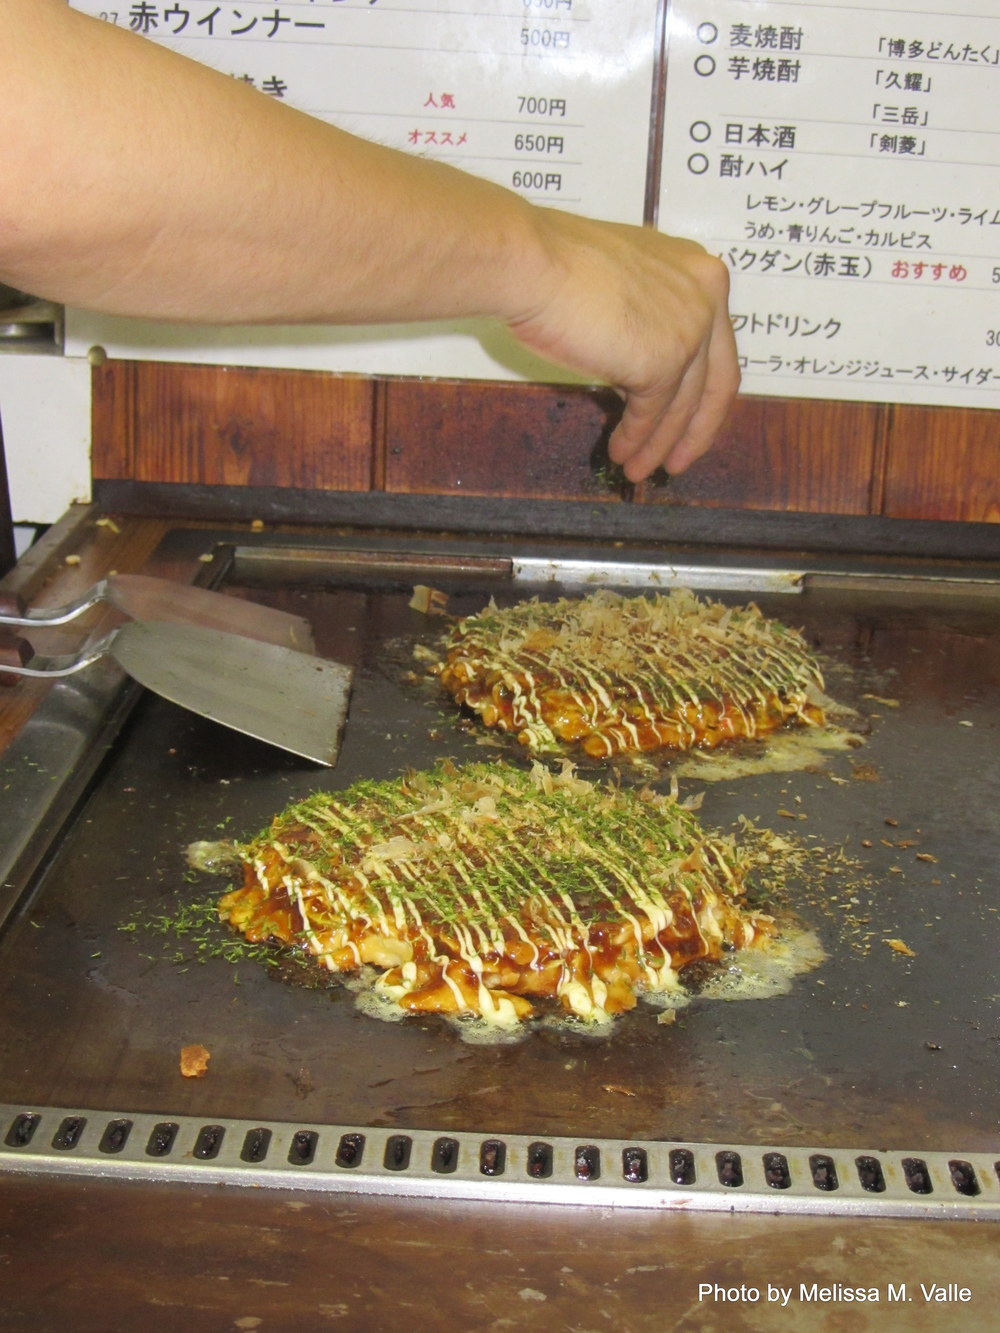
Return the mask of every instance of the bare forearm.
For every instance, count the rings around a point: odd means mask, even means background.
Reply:
[[[531,209],[515,195],[442,165],[382,148],[335,129],[133,34],[71,11],[59,0],[7,0],[30,58],[20,62],[0,115],[8,145],[4,193],[0,206],[0,271],[7,281],[47,297],[111,313],[220,322],[306,321],[353,322],[505,313],[514,255],[523,266],[534,246]]]
[[[711,445],[740,379],[727,307],[728,279],[724,266],[693,242],[532,206],[511,192],[452,168],[360,140],[130,33],[79,14],[60,0],[6,0],[3,17],[8,69],[0,113],[0,279],[34,294],[108,313],[216,323],[315,322],[344,324],[486,316],[505,322],[523,343],[549,359],[619,388],[627,405],[609,451],[637,481],[661,465],[680,472]]]

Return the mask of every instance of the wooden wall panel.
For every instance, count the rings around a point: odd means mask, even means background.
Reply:
[[[915,519],[1000,522],[1000,412],[793,399],[741,398],[713,450],[681,477],[631,488],[607,461],[605,444],[622,405],[612,392],[557,386],[407,379],[380,381],[324,373],[113,361],[94,368],[94,479],[345,492],[374,490],[396,494],[622,503]]]
[[[399,382],[386,385],[386,490],[402,492],[557,498],[619,498],[621,491],[607,465],[605,442],[621,410],[619,399],[607,393],[539,386]],[[682,477],[643,486],[636,497],[641,502],[707,505],[716,507],[869,514],[885,410],[868,404],[748,398],[739,400],[730,421],[711,452]]]
[[[611,392],[537,385],[403,380],[385,383],[385,488],[388,492],[560,499],[620,500],[623,488],[608,473],[606,446],[611,427],[621,414],[620,400]]]
[[[138,363],[117,361],[102,361],[94,364],[91,373],[92,402],[91,417],[92,450],[91,455],[91,472],[94,479],[130,479],[134,474],[135,396]]]
[[[371,380],[313,372],[112,361],[94,370],[93,473],[95,478],[276,487],[298,487],[354,491],[370,489],[374,464],[373,425],[374,388]]]
[[[891,408],[891,450],[887,457],[883,514],[898,518],[944,519],[1000,523],[1000,412],[988,410],[928,409],[897,405]]]
[[[878,480],[885,410],[873,404],[756,397],[739,398],[728,422],[711,450],[685,473],[664,485],[653,483],[644,488],[644,498],[663,503],[810,513],[867,514],[872,512],[872,496]]]

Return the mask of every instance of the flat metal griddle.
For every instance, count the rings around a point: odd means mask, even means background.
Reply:
[[[283,806],[313,790],[399,774],[437,761],[497,757],[442,704],[404,680],[398,666],[433,627],[407,604],[416,581],[443,589],[457,614],[497,601],[587,591],[587,585],[514,583],[504,558],[454,556],[421,566],[375,554],[344,566],[337,552],[256,547],[229,561],[226,589],[308,616],[321,653],[354,665],[357,680],[341,758],[335,771],[318,769],[147,696],[132,713],[84,803],[61,833],[0,940],[0,1102],[10,1107],[124,1108],[146,1116],[369,1127],[387,1134],[561,1136],[576,1141],[682,1141],[807,1148],[812,1145],[998,1155],[997,866],[1000,862],[1000,619],[995,591],[956,594],[903,580],[812,583],[800,595],[755,594],[763,610],[803,629],[831,667],[828,690],[871,720],[862,749],[829,753],[818,770],[681,784],[683,793],[705,790],[704,822],[728,830],[741,816],[826,847],[841,845],[863,864],[840,880],[818,877],[795,886],[791,904],[821,938],[829,958],[782,996],[737,1002],[697,999],[667,1027],[643,1004],[605,1036],[542,1026],[514,1045],[470,1045],[445,1020],[417,1018],[387,1025],[359,1013],[347,988],[304,988],[257,964],[199,960],[189,942],[122,929],[139,916],[172,916],[185,895],[201,897],[226,883],[189,875],[184,852],[191,841],[252,834]],[[181,1078],[178,1052],[194,1041],[211,1050],[210,1070],[203,1080]],[[884,942],[904,940],[913,958]]]

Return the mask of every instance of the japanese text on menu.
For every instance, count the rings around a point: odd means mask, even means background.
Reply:
[[[658,219],[660,228],[694,236],[725,259],[732,273],[732,307],[746,391],[782,395],[982,406],[1000,406],[1000,14],[995,0],[970,0],[955,14],[910,10],[901,3],[759,3],[741,0],[674,0],[669,31],[666,121]]]
[[[536,202],[619,221],[641,223],[645,204],[649,112],[656,41],[657,0],[430,0],[418,6],[399,0],[176,0],[131,3],[112,10],[88,0],[73,0],[75,7],[160,42],[342,128],[399,149],[432,156],[511,188]],[[348,340],[339,332],[325,349],[317,347],[314,334],[301,340],[298,355],[266,346],[274,331],[263,333],[253,348],[231,349],[233,355],[351,370],[493,375],[499,368],[468,338],[442,344],[443,364],[432,342],[408,337],[394,347],[392,330],[378,329]],[[75,311],[69,327],[80,343],[95,341],[123,348],[129,330]],[[218,359],[224,341],[203,339],[208,359]],[[155,339],[146,339],[141,354],[156,356]]]

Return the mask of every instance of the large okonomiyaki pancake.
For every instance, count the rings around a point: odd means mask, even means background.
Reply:
[[[745,905],[748,856],[732,838],[709,834],[674,797],[647,790],[625,790],[581,780],[567,766],[556,776],[536,762],[528,772],[507,764],[444,765],[394,781],[356,783],[342,793],[317,793],[279,813],[270,828],[238,849],[244,866],[243,883],[221,899],[220,914],[250,940],[275,939],[332,972],[358,979],[396,1011],[468,1016],[510,1030],[544,1007],[597,1024],[633,1007],[642,994],[662,997],[679,988],[679,974],[694,961],[720,959],[728,949],[766,948],[776,929],[772,918]]]
[[[534,754],[577,746],[593,758],[661,750],[710,749],[738,738],[763,736],[787,724],[823,725],[822,673],[804,638],[795,630],[763,615],[755,605],[732,607],[701,599],[688,590],[630,597],[603,590],[581,598],[524,601],[503,609],[493,605],[460,621],[449,634],[433,669],[454,701],[476,713],[485,726],[513,734]]]

